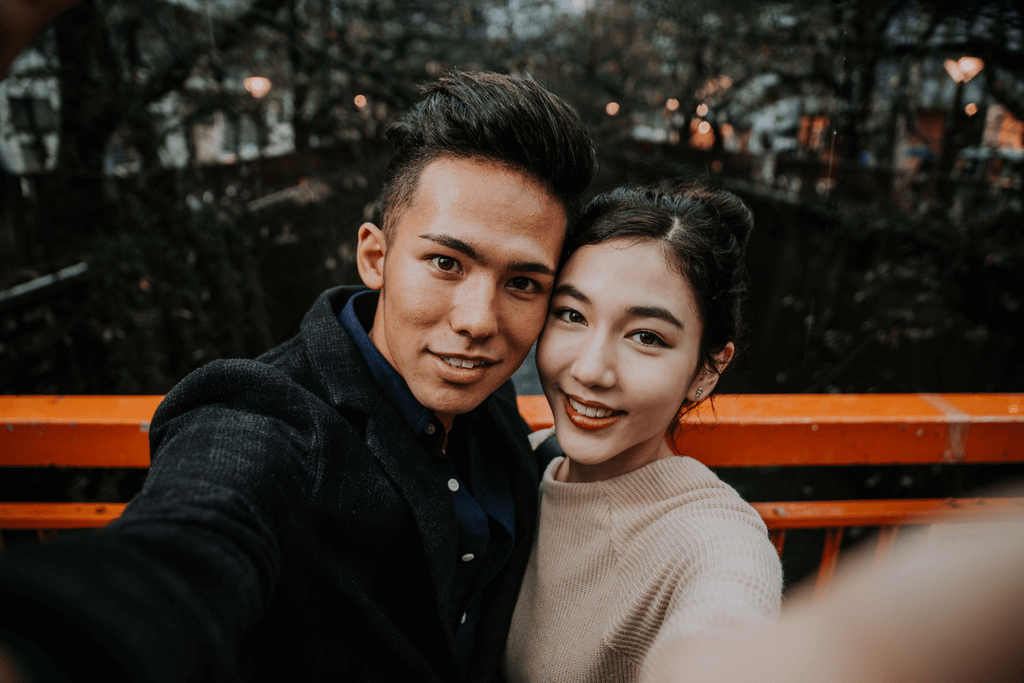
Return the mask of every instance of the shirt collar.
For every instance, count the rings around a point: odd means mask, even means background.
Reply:
[[[378,385],[414,433],[418,435],[434,416],[433,412],[425,407],[415,398],[404,379],[384,357],[369,338],[368,334],[372,327],[380,292],[373,290],[358,292],[350,297],[339,316],[340,323],[355,343]]]

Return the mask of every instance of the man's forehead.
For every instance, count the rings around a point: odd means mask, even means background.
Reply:
[[[411,229],[417,237],[429,232],[436,235],[453,235],[471,245],[489,242],[496,237],[511,239],[538,237],[544,242],[557,241],[559,249],[566,233],[566,207],[545,186],[530,175],[514,167],[488,159],[456,157],[442,157],[429,162],[418,178],[411,200],[394,225],[397,231],[405,232]],[[544,230],[538,231],[538,221],[543,221]]]

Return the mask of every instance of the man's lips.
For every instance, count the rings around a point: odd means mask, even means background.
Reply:
[[[476,367],[492,364],[497,361],[482,357],[477,357],[453,355],[447,355],[439,353],[433,354],[452,367],[463,369],[472,369]]]
[[[575,426],[588,431],[592,431],[602,429],[611,425],[618,421],[619,417],[626,413],[622,411],[617,411],[602,405],[588,404],[568,396],[564,396],[563,407],[568,418]]]
[[[488,368],[500,362],[491,357],[440,353],[431,351],[430,353],[437,359],[439,376],[444,380],[460,384],[471,384],[483,378]]]

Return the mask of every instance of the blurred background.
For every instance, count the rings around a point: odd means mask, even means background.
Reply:
[[[324,287],[358,281],[352,257],[357,226],[372,217],[389,146],[382,134],[418,97],[418,86],[453,68],[530,73],[577,108],[595,135],[601,162],[595,193],[626,182],[670,183],[692,175],[734,189],[753,206],[758,224],[751,243],[747,349],[724,390],[745,392],[1012,391],[1024,388],[1020,349],[1024,237],[1021,217],[1024,101],[1021,15],[1013,2],[825,2],[518,0],[393,2],[386,0],[82,0],[60,15],[16,61],[0,87],[0,391],[7,393],[161,393],[211,358],[256,355],[295,333],[303,313]]]
[[[631,182],[670,184],[693,177],[734,189],[753,207],[757,221],[748,258],[751,281],[745,351],[720,387],[728,393],[1024,391],[1021,347],[1024,253],[1021,180],[1024,161],[1024,31],[1016,3],[833,1],[766,4],[744,0],[482,0],[81,0],[64,12],[19,56],[0,85],[0,394],[161,394],[188,373],[216,357],[253,357],[295,334],[303,314],[323,288],[359,282],[353,260],[356,228],[377,214],[376,197],[390,150],[383,131],[418,99],[418,86],[453,68],[531,74],[575,107],[594,133],[601,167],[593,193]],[[754,471],[731,481],[750,501],[956,495],[992,480],[985,466]],[[52,499],[55,487],[66,500],[127,500],[142,482],[139,472],[36,470],[4,474],[2,500]],[[539,393],[530,361],[516,378],[521,393]],[[787,563],[789,581],[807,570]]]

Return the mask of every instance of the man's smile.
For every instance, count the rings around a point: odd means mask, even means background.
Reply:
[[[491,360],[479,357],[450,356],[442,354],[435,354],[449,365],[455,368],[460,368],[471,369],[475,367],[494,364],[496,361]]]

